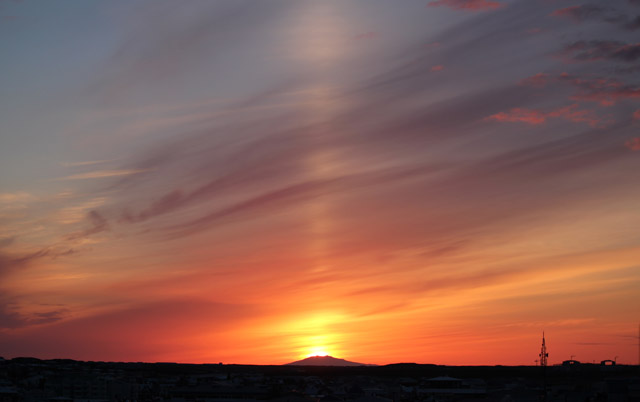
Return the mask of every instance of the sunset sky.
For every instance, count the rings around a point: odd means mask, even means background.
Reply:
[[[617,358],[618,363],[637,364],[640,301],[640,0],[517,0],[244,0],[101,1],[0,0],[0,356],[117,361],[282,364],[320,353],[364,363],[535,364],[544,330],[552,365],[572,357],[585,362]]]

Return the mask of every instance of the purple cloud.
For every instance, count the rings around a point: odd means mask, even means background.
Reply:
[[[431,1],[427,4],[432,7],[439,6],[443,6],[451,8],[456,10],[473,11],[481,11],[495,9],[503,7],[505,5],[502,3],[497,1],[483,0],[434,0],[436,1]]]
[[[578,61],[595,61],[606,60],[615,61],[634,62],[640,59],[640,43],[629,44],[618,41],[611,41],[597,40],[585,41],[581,40],[567,45],[563,49],[562,54],[568,56],[570,59]]]

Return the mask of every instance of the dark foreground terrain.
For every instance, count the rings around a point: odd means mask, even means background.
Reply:
[[[640,401],[640,380],[638,366],[582,364],[576,363],[546,367],[546,382],[542,367],[519,366],[467,367],[408,364],[396,364],[384,366],[338,367],[226,365],[219,364],[131,363],[87,362],[68,360],[42,360],[31,358],[17,358],[10,360],[0,359],[0,401],[226,401],[340,401],[497,401],[501,402],[518,401],[600,402],[611,401],[619,402]]]

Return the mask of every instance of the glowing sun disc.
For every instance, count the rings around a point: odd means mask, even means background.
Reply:
[[[310,357],[327,356],[329,355],[328,351],[325,348],[321,347],[314,347],[309,350],[309,353],[304,357]]]

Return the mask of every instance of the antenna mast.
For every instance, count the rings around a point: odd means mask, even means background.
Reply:
[[[540,364],[541,366],[546,367],[547,365],[547,361],[548,355],[546,347],[544,332],[543,333],[541,351],[539,355],[540,359]]]
[[[548,353],[546,347],[545,337],[543,332],[541,351],[539,355],[540,359],[540,364],[542,368],[543,374],[543,390],[542,401],[545,402],[547,401],[547,392],[546,369],[547,365]]]

